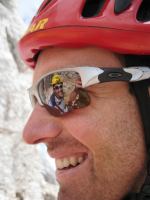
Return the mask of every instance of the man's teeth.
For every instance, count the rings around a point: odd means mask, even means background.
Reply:
[[[73,156],[68,158],[58,159],[56,161],[56,165],[57,169],[61,169],[66,168],[70,166],[73,166],[74,167],[79,164],[83,162],[84,161],[84,157],[82,156],[77,157]]]

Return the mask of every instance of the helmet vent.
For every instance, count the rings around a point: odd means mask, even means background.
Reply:
[[[115,0],[115,4],[114,11],[116,14],[119,14],[126,10],[130,7],[132,0]]]
[[[47,7],[48,4],[51,3],[52,0],[47,0],[46,2],[45,0],[39,9],[37,14],[38,14]]]
[[[143,0],[139,8],[137,15],[137,20],[141,22],[145,22],[150,21],[150,0]]]
[[[83,17],[88,18],[97,16],[100,12],[105,2],[105,0],[86,0],[86,2],[83,9],[82,14]]]

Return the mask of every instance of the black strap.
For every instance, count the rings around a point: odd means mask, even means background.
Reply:
[[[134,92],[137,99],[138,105],[139,105],[139,109],[140,111],[143,124],[144,131],[145,135],[145,139],[148,153],[150,153],[149,151],[150,147],[150,96],[148,90],[148,89],[150,86],[150,80],[145,80],[143,81],[142,81],[131,83],[131,86]]]
[[[150,95],[148,89],[150,86],[150,80],[146,80],[142,81],[133,83],[130,84],[131,88],[135,95],[136,96],[139,107],[143,124],[144,131],[145,135],[145,140],[148,154],[149,160],[147,164],[147,176],[143,185],[140,192],[138,193],[131,193],[126,196],[123,200],[150,200]]]

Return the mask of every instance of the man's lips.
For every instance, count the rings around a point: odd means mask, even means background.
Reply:
[[[84,154],[84,155],[77,156],[73,156],[61,159],[56,160],[57,171],[56,172],[56,178],[59,183],[64,182],[70,182],[73,177],[73,179],[79,176],[82,176],[83,172],[87,169],[89,164],[88,160],[88,154]]]
[[[57,170],[63,170],[68,169],[74,167],[75,167],[80,164],[86,159],[87,155],[85,154],[75,154],[77,155],[67,156],[69,157],[64,157],[60,159],[56,159],[55,161]]]
[[[70,183],[71,180],[78,177],[82,176],[83,172],[87,171],[86,170],[87,167],[88,169],[89,162],[85,162],[89,160],[88,158],[88,154],[86,153],[79,153],[77,154],[71,154],[70,156],[66,156],[59,158],[55,159],[56,167],[56,179],[60,184],[63,183]]]
[[[48,151],[49,156],[55,159],[55,162],[57,171],[62,172],[62,171],[66,171],[73,168],[77,167],[77,166],[82,164],[87,158],[88,157],[88,153],[86,152],[78,152],[66,150],[67,151],[51,152]]]
[[[88,163],[87,168],[89,164],[89,162],[84,162],[87,160],[89,160],[89,150],[84,147],[77,145],[73,145],[65,147],[65,148],[60,145],[55,146],[55,148],[49,148],[51,147],[48,143],[47,145],[47,151],[50,157],[51,157],[55,160],[57,172],[56,170],[56,178],[59,182],[66,181],[70,179],[70,175],[73,176],[72,173],[75,173],[75,177],[76,176],[80,175],[80,171],[81,173],[82,175],[82,169],[81,171],[75,169],[80,169],[80,166],[81,166],[85,163]],[[85,172],[86,169],[81,167]]]

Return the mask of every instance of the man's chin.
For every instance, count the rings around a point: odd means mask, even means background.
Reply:
[[[58,195],[58,200],[90,200],[92,199],[87,199],[86,197],[86,199],[82,196],[84,195],[79,192],[81,191],[76,191],[76,190],[72,188],[73,189],[69,188],[67,188],[63,189],[65,188],[60,188]]]
[[[81,186],[80,185],[80,190],[78,187],[78,189],[73,187],[73,186],[72,184],[72,189],[70,188],[60,188],[58,195],[58,200],[93,200],[91,199],[97,200],[101,200],[104,198],[101,198],[101,194],[100,192],[96,194],[96,191],[92,189],[95,189],[91,187],[86,188]],[[105,198],[104,200],[106,200]]]

